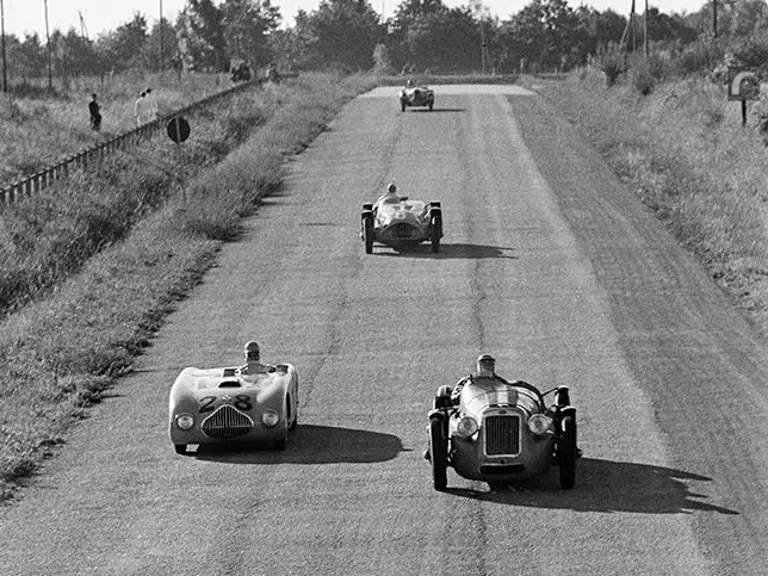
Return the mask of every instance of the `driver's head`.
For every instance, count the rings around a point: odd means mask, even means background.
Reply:
[[[394,183],[390,183],[387,187],[387,192],[391,194],[395,194],[397,190],[397,188],[395,184]]]
[[[489,375],[495,373],[495,360],[489,353],[484,353],[478,357],[477,362],[477,370],[479,374],[484,375]]]
[[[248,341],[244,347],[244,352],[247,362],[258,362],[260,359],[260,351],[259,344],[255,341]]]

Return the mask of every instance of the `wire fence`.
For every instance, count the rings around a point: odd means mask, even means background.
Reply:
[[[123,150],[153,136],[158,132],[164,130],[168,122],[173,118],[209,105],[221,99],[243,91],[248,88],[261,83],[263,79],[254,79],[253,81],[240,83],[228,89],[210,95],[189,105],[144,124],[99,144],[84,149],[63,159],[57,163],[16,181],[4,188],[0,189],[0,204],[10,204],[31,196],[50,186],[56,181],[64,179],[72,172],[78,169],[86,169],[90,163],[99,161],[119,150]]]

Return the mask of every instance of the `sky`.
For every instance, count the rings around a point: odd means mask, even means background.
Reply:
[[[187,0],[47,0],[49,31],[59,29],[65,33],[71,28],[81,31],[81,13],[89,36],[93,40],[99,35],[113,30],[132,19],[134,12],[139,12],[146,16],[150,26],[159,19],[161,3],[163,17],[173,22]],[[45,37],[45,0],[0,0],[4,8],[4,24],[6,34],[13,34],[22,39],[24,34],[37,32],[41,38]],[[279,7],[283,18],[283,26],[291,26],[295,15],[300,8],[310,13],[319,6],[321,0],[272,0],[272,4]],[[697,11],[705,4],[705,0],[648,0],[651,7],[658,7],[663,13],[681,12],[689,13]],[[483,0],[483,4],[494,15],[504,20],[528,5],[531,0]],[[570,6],[576,8],[582,3],[602,12],[609,9],[624,15],[629,13],[632,0],[567,0]],[[386,17],[391,16],[401,0],[369,0],[373,8]],[[468,0],[442,0],[450,8],[468,4]],[[644,11],[645,0],[636,0],[636,11]]]

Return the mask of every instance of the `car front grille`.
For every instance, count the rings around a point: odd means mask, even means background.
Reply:
[[[517,415],[490,415],[484,418],[485,442],[485,453],[488,455],[517,455],[520,451],[520,417]]]
[[[411,226],[407,224],[398,224],[393,227],[393,234],[394,238],[403,240],[404,239],[410,239],[416,236],[415,229]]]
[[[236,438],[249,433],[253,428],[254,424],[251,418],[229,405],[224,405],[219,408],[203,421],[201,426],[203,433],[212,438],[219,439],[227,439]]]

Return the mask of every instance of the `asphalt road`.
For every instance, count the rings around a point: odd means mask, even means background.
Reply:
[[[226,246],[218,266],[172,316],[133,373],[71,433],[64,448],[13,504],[0,508],[0,574],[198,575],[413,574],[519,575],[765,575],[768,571],[768,443],[766,434],[768,357],[754,330],[735,312],[702,268],[684,252],[573,131],[535,95],[516,87],[438,87],[435,111],[399,110],[395,88],[380,88],[353,101],[305,153],[293,160],[287,186],[250,220],[244,241]],[[449,472],[449,490],[435,493],[422,452],[426,442],[426,415],[436,388],[466,375],[482,350],[496,355],[499,373],[547,388],[568,383],[578,412],[581,449],[575,490],[560,491],[555,474],[498,492]],[[285,452],[250,450],[202,450],[196,455],[176,456],[167,437],[167,394],[182,367],[239,364],[244,341],[258,339],[266,361],[293,361],[301,372],[299,425]],[[413,199],[442,200],[446,235],[440,255],[423,249],[400,254],[378,246],[367,256],[357,236],[361,203],[372,200],[390,180]]]

